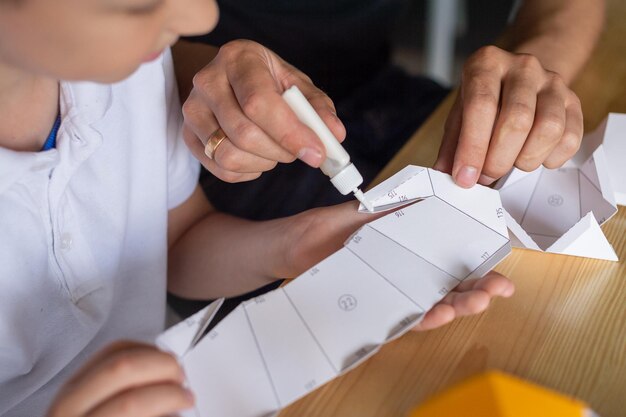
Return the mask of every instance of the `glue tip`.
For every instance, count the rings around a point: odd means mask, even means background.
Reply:
[[[357,188],[354,192],[354,194],[358,201],[360,201],[365,207],[369,212],[374,212],[374,208],[371,202],[366,199],[363,193],[360,189]]]

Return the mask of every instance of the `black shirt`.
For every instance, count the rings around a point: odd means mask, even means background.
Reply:
[[[341,99],[375,76],[389,62],[389,36],[395,22],[407,4],[407,0],[219,0],[220,20],[214,32],[194,39],[218,46],[234,39],[252,39],[266,46],[310,76],[317,85],[323,89],[334,99]]]

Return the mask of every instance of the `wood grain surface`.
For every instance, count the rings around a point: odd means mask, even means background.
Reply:
[[[476,373],[489,369],[499,369],[586,401],[603,417],[626,417],[626,208],[620,208],[619,213],[602,228],[621,259],[619,263],[540,253],[518,249],[496,269],[516,282],[517,292],[511,299],[497,299],[484,314],[459,320],[441,329],[424,333],[411,333],[383,348],[380,353],[355,370],[330,383],[283,411],[280,416],[393,417],[406,416],[412,408],[433,394]],[[573,86],[582,101],[587,131],[591,130],[610,112],[626,112],[626,0],[609,0],[606,29],[593,56]],[[382,181],[409,163],[429,166],[435,161],[446,115],[452,103],[452,96],[446,100],[381,173],[376,182]]]

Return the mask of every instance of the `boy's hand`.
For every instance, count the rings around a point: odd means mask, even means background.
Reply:
[[[430,330],[444,325],[459,317],[468,316],[481,313],[487,309],[492,299],[496,297],[503,297],[507,298],[513,295],[515,288],[514,283],[504,276],[492,270],[482,278],[464,281],[448,294],[427,313],[424,318],[413,330],[419,331]]]
[[[317,136],[298,119],[282,98],[282,93],[290,86],[297,85],[336,137],[341,141],[345,138],[345,128],[336,115],[333,103],[328,96],[312,84],[310,78],[261,45],[251,41],[238,40],[230,42],[221,47],[216,57],[194,77],[193,90],[183,105],[185,141],[197,159],[214,175],[227,182],[238,182],[256,179],[263,172],[273,169],[278,162],[293,162],[296,157],[314,167],[318,167],[325,158],[325,148]],[[227,138],[216,147],[211,159],[205,153],[205,146],[208,139],[220,126]]]
[[[389,213],[385,212],[373,214],[357,213],[358,202],[349,202],[344,204],[310,210],[293,217],[294,222],[289,229],[295,234],[290,236],[289,250],[285,252],[286,258],[281,265],[287,265],[287,270],[278,270],[274,276],[295,277],[341,248],[344,242],[361,226]],[[414,330],[430,330],[444,325],[459,317],[478,314],[487,309],[492,299],[496,297],[510,297],[516,291],[513,282],[495,271],[491,271],[482,278],[464,281],[448,294],[427,313],[422,321]]]
[[[531,171],[543,165],[548,168],[558,168],[574,155],[579,148],[583,133],[583,119],[580,101],[559,75],[544,68],[538,59],[530,55],[511,53],[489,45],[480,49],[469,58],[464,67],[461,85],[456,101],[447,119],[443,139],[435,169],[452,174],[458,185],[469,188],[478,182],[486,186],[504,175],[514,166],[525,171]]]
[[[95,356],[67,382],[57,397],[48,413],[48,417],[157,417],[171,414],[193,406],[193,398],[190,392],[183,387],[184,374],[177,361],[169,354],[162,352],[151,346],[129,342],[121,342],[112,345]]]

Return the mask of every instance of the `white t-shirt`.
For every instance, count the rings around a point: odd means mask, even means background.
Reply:
[[[170,53],[166,52],[160,59],[143,66],[127,80],[113,85],[89,83],[62,83],[60,97],[62,121],[55,149],[39,153],[17,152],[0,148],[0,415],[34,417],[43,415],[60,386],[88,357],[108,343],[123,338],[152,342],[164,326],[165,312],[168,210],[182,203],[190,196],[198,181],[199,165],[187,149],[180,135],[182,121]]]

